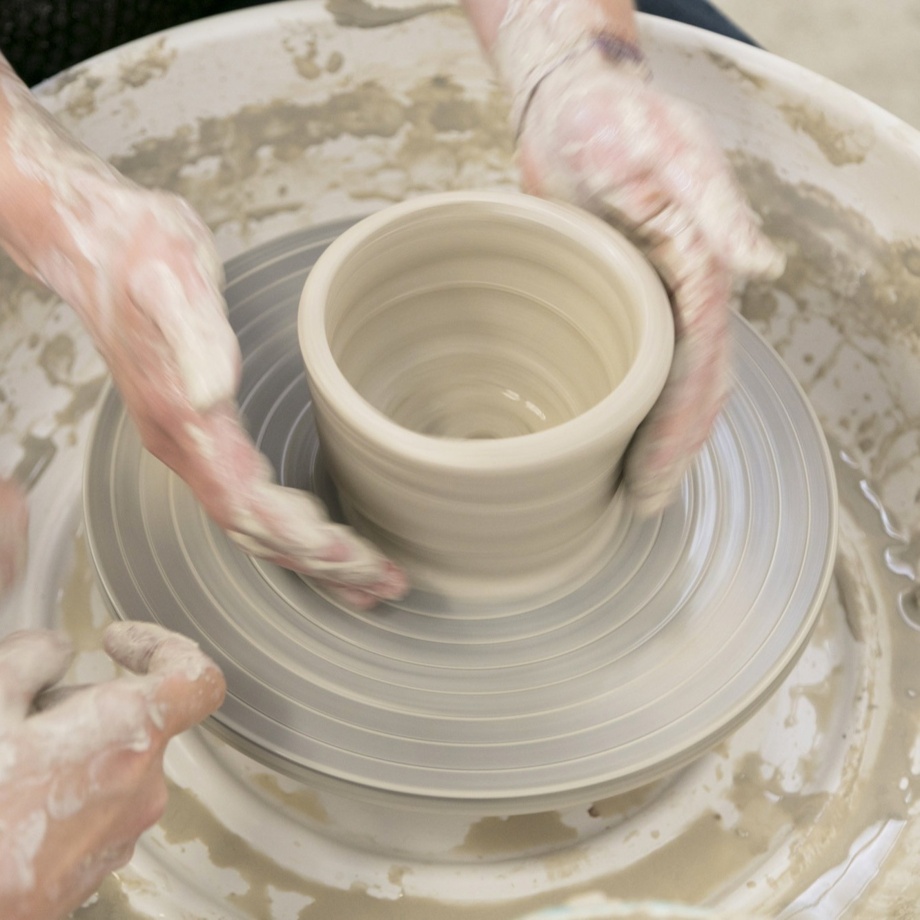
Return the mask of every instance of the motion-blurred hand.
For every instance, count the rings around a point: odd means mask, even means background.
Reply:
[[[152,625],[120,622],[109,627],[104,637],[107,654],[132,674],[65,694],[43,711],[36,711],[36,704],[53,701],[53,687],[65,674],[73,654],[69,642],[57,633],[40,630],[16,632],[0,641],[0,915],[6,920],[57,920],[82,903],[111,871],[129,861],[139,835],[161,817],[167,798],[162,759],[168,740],[204,718],[221,704],[226,688],[218,667],[189,640]]]
[[[210,516],[246,551],[311,576],[354,606],[371,606],[379,599],[399,596],[407,589],[403,573],[349,529],[330,523],[321,504],[305,493],[280,487],[241,423],[234,400],[239,380],[240,356],[221,293],[222,273],[210,232],[185,201],[167,193],[147,190],[131,183],[66,134],[42,110],[0,59],[0,203],[0,240],[23,268],[44,282],[78,312],[108,366],[146,447],[184,479]]]
[[[735,280],[775,276],[783,270],[783,257],[763,235],[719,147],[690,107],[655,90],[640,50],[632,43],[607,32],[602,3],[579,0],[512,0],[498,34],[497,62],[510,92],[525,186],[534,193],[566,199],[593,211],[623,230],[646,254],[669,290],[675,319],[676,344],[673,366],[664,391],[632,444],[626,460],[625,478],[641,510],[652,514],[670,501],[686,468],[707,437],[727,395],[729,380],[729,305]]]

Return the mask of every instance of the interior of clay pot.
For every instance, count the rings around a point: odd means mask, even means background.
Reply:
[[[420,196],[376,213],[352,227],[328,248],[311,272],[303,293],[299,326],[304,357],[317,405],[350,425],[356,439],[370,439],[381,450],[434,451],[432,440],[451,439],[451,446],[437,453],[438,462],[452,469],[475,462],[481,470],[541,460],[547,450],[570,452],[606,436],[605,453],[615,461],[664,386],[674,344],[669,302],[661,282],[637,249],[612,227],[580,209],[515,193],[468,191]],[[512,442],[519,435],[537,435],[536,442],[510,443],[499,452],[483,445],[484,441]]]
[[[457,202],[440,212],[407,213],[382,234],[363,239],[342,261],[328,300],[327,329],[333,354],[344,376],[364,399],[399,425],[422,434],[462,439],[503,438],[542,431],[578,416],[616,389],[636,356],[645,317],[631,305],[636,296],[622,276],[608,266],[576,236],[511,211],[501,214]]]

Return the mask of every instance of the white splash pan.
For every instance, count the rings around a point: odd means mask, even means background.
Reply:
[[[167,764],[174,787],[170,812],[140,845],[134,859],[78,917],[437,917],[518,918],[558,904],[572,908],[568,916],[639,916],[630,903],[652,899],[660,916],[885,917],[915,910],[920,836],[916,800],[920,763],[916,604],[920,414],[920,249],[915,248],[920,198],[920,137],[898,120],[832,83],[765,53],[673,23],[643,19],[644,39],[660,86],[700,108],[733,158],[768,228],[790,255],[790,270],[778,286],[747,291],[743,310],[792,368],[811,400],[837,457],[841,533],[836,578],[814,636],[799,663],[764,709],[727,741],[665,782],[605,805],[623,818],[587,843],[533,860],[495,860],[528,834],[564,840],[568,831],[550,818],[534,828],[490,818],[457,844],[466,862],[431,864],[394,859],[332,843],[311,829],[323,820],[316,797],[199,730],[172,745]],[[357,2],[331,4],[339,19],[317,2],[288,2],[186,26],[102,56],[41,87],[42,99],[84,141],[142,182],[170,186],[188,196],[214,229],[224,258],[296,229],[354,216],[415,193],[461,187],[514,187],[502,103],[462,16],[452,7],[415,16],[410,4],[389,13]],[[4,261],[0,331],[3,473],[15,471],[31,482],[33,518],[29,577],[3,610],[5,626],[56,625],[69,629],[83,649],[72,676],[81,681],[110,674],[95,647],[107,614],[93,583],[80,521],[81,464],[104,369],[69,310],[30,286]]]

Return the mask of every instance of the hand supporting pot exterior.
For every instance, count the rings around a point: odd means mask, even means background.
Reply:
[[[762,234],[722,152],[698,117],[684,104],[657,91],[640,48],[632,3],[627,0],[509,0],[501,17],[477,0],[469,0],[468,7],[507,91],[525,189],[537,194],[568,200],[610,221],[640,246],[669,289],[675,321],[676,337],[674,361],[666,388],[638,433],[627,455],[624,476],[640,512],[658,513],[674,496],[682,476],[708,436],[729,389],[728,319],[734,284],[745,279],[774,277],[783,270],[784,258]]]

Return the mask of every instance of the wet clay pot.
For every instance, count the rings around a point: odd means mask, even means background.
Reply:
[[[322,448],[349,522],[407,568],[414,585],[467,599],[523,596],[566,587],[583,574],[609,541],[622,508],[617,486],[624,449],[662,390],[674,350],[670,304],[660,280],[637,249],[604,222],[576,208],[517,193],[457,192],[423,196],[385,209],[354,225],[327,248],[309,275],[300,301],[298,327]]]

